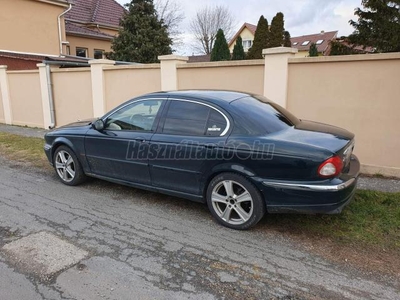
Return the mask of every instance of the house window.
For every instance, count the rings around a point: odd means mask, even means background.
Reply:
[[[320,45],[325,41],[323,40],[319,40],[315,43],[318,45]]]
[[[88,49],[86,48],[77,47],[76,50],[76,56],[83,57],[88,57],[87,52],[88,54]]]
[[[66,46],[66,54],[69,55],[70,55],[70,46]]]
[[[94,59],[101,59],[104,57],[104,53],[105,51],[104,50],[96,49],[94,51]]]
[[[252,47],[252,42],[254,41],[250,40],[243,40],[242,42],[243,48],[248,49]]]
[[[298,45],[298,42],[295,42],[291,45],[295,46]]]
[[[302,44],[302,46],[306,46],[311,42],[309,41],[304,41]]]

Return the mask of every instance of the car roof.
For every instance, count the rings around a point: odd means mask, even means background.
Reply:
[[[236,100],[241,98],[250,96],[250,94],[242,92],[231,91],[217,90],[184,90],[180,91],[175,91],[163,92],[153,93],[146,96],[164,96],[182,98],[195,98],[201,100],[203,100],[217,104],[221,102],[228,103]]]

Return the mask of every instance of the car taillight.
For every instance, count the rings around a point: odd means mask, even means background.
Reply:
[[[341,158],[339,156],[335,156],[333,157],[328,159],[321,164],[318,169],[318,176],[326,178],[330,177],[334,177],[340,174],[342,170],[343,166],[343,162]]]

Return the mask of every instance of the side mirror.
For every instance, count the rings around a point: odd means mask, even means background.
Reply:
[[[97,119],[96,121],[92,123],[92,126],[95,130],[100,131],[104,130],[105,126],[104,121],[101,119]]]

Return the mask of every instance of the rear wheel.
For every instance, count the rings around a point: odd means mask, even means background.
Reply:
[[[257,224],[264,215],[266,210],[264,201],[258,189],[248,180],[244,177],[240,175],[232,173],[223,173],[216,176],[210,183],[207,190],[207,204],[212,214],[218,222],[227,227],[242,230],[247,229]]]
[[[80,163],[77,158],[75,154],[69,147],[65,146],[60,146],[55,151],[53,160],[54,164],[55,171],[62,183],[72,186],[78,185],[85,181],[86,177],[84,173]]]

